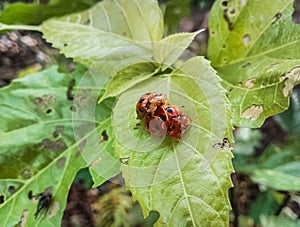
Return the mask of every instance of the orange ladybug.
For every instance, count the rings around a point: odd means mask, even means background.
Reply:
[[[143,119],[144,117],[152,115],[153,117],[153,114],[157,108],[167,103],[167,99],[166,95],[162,93],[152,92],[151,93],[147,93],[140,97],[139,101],[137,102],[136,107],[137,119]]]
[[[153,116],[147,116],[145,121],[145,125],[147,129],[151,134],[151,135],[158,136],[162,136],[166,135],[171,137],[172,138],[179,139],[184,131],[190,126],[190,121],[186,115],[175,106],[169,105],[163,105],[161,106],[156,108],[156,109],[153,114]]]

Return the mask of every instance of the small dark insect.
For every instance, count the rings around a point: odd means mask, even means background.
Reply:
[[[225,148],[225,147],[230,149],[231,150],[233,149],[230,143],[228,138],[224,138],[222,142],[223,143],[217,143],[213,145],[213,148],[216,149],[221,149]]]
[[[38,199],[39,197],[39,203],[38,201],[37,209],[34,215],[36,219],[42,210],[43,210],[47,211],[50,206],[52,199],[52,188],[51,186],[47,188],[46,187],[45,191],[36,195],[34,195],[31,197]]]

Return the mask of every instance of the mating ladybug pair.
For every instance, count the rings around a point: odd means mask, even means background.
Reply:
[[[167,101],[166,95],[161,93],[151,92],[153,93],[147,93],[142,96],[137,103],[136,107],[137,119],[145,119],[145,126],[150,133],[155,136],[164,136],[166,135],[176,139],[180,138],[182,134],[190,125],[190,121],[186,115],[181,111],[180,111],[178,107],[170,105]]]

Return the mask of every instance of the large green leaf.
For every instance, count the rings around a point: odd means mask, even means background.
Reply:
[[[161,213],[157,226],[190,226],[211,225],[220,226],[229,224],[230,204],[228,198],[228,188],[231,187],[230,175],[233,171],[231,162],[232,154],[228,146],[222,146],[223,137],[231,137],[230,115],[224,91],[220,85],[219,79],[207,61],[200,57],[196,57],[187,61],[171,73],[158,75],[137,84],[120,95],[114,108],[112,122],[116,139],[115,148],[123,163],[122,170],[127,186],[131,191],[135,199],[139,201],[146,217],[152,209]],[[191,125],[179,141],[169,138],[159,138],[151,137],[142,124],[138,128],[135,112],[135,105],[140,96],[149,91],[163,92],[168,96],[170,103],[179,106],[191,120]]]
[[[162,39],[163,28],[163,24],[161,12],[156,1],[152,0],[133,1],[131,0],[118,0],[114,1],[106,0],[99,3],[90,9],[83,12],[57,19],[51,19],[42,24],[41,29],[45,38],[55,46],[60,49],[67,57],[71,57],[80,62],[89,65],[98,64],[100,61],[105,62],[105,67],[110,69],[107,71],[112,71],[110,68],[120,64],[127,59],[143,58],[148,59],[152,56],[151,49],[151,42]]]
[[[73,13],[80,10],[83,10],[89,7],[93,4],[93,0],[79,0],[73,1],[71,5],[69,0],[60,0],[55,4],[51,4],[51,0],[49,4],[31,4],[19,2],[13,4],[9,4],[5,6],[4,10],[0,13],[0,22],[8,24],[39,24],[45,20],[52,17],[57,16],[61,16],[69,13]]]
[[[300,146],[298,139],[291,139],[288,141],[288,145],[278,147],[274,145],[268,147],[260,157],[253,157],[248,156],[237,150],[235,155],[236,157],[233,161],[235,169],[240,172],[249,174],[252,180],[257,183],[277,190],[292,191],[300,191],[300,158],[298,154]],[[241,146],[237,145],[237,149]],[[237,141],[238,144],[242,141]]]
[[[88,118],[76,118],[74,114],[82,112],[83,107],[87,105],[89,97],[78,94],[73,103],[74,85],[78,83],[84,70],[80,68],[71,74],[62,74],[57,72],[57,65],[41,72],[16,80],[9,86],[0,90],[1,133],[0,144],[0,164],[2,168],[0,175],[0,182],[1,210],[0,217],[3,226],[14,226],[21,222],[22,226],[60,225],[68,193],[69,188],[77,171],[86,166],[97,168],[105,159],[103,153],[108,151],[106,144],[111,144],[113,140],[112,136],[99,144],[99,136],[105,129],[110,136],[109,128],[106,123],[109,120],[103,120],[110,117],[110,110],[113,102],[107,99],[105,104],[95,105],[97,114],[93,122],[94,128],[81,137],[74,133],[78,125],[83,125],[88,129]],[[51,205],[46,214],[42,212],[38,218],[34,219],[34,214],[37,208],[37,200],[27,197],[31,193],[35,195],[41,193],[51,186],[53,198]],[[97,150],[91,150],[91,145],[97,137]],[[117,173],[110,171],[110,177]],[[87,116],[84,112],[80,116]],[[99,156],[104,157],[99,160]],[[103,172],[108,171],[106,168]]]
[[[193,40],[200,31],[193,33],[180,33],[173,35],[167,37],[157,42],[153,42],[153,57],[152,61],[144,62],[144,58],[138,59],[134,62],[129,62],[132,64],[126,65],[122,64],[117,67],[115,67],[114,71],[110,73],[114,75],[113,76],[106,86],[106,90],[100,101],[108,97],[115,96],[119,95],[125,91],[129,88],[134,86],[139,83],[167,69],[172,66],[176,62]]]
[[[289,96],[295,83],[299,83],[300,69],[300,27],[292,22],[293,0],[259,1],[260,0],[247,1],[234,0],[232,1],[218,0],[214,5],[211,12],[209,27],[210,27],[210,34],[208,54],[213,66],[217,69],[219,75],[223,78],[225,88],[229,91],[228,96],[232,104],[234,117],[234,124],[239,126],[252,127],[259,127],[267,117],[283,111],[288,108],[289,100]]]

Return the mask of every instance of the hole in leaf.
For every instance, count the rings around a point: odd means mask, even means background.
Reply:
[[[223,44],[222,47],[224,49],[228,48],[227,47],[226,44]]]
[[[72,112],[76,112],[77,110],[77,109],[76,105],[72,105],[71,104],[70,109]]]
[[[107,134],[106,130],[103,130],[101,133],[100,142],[108,141],[109,137]]]
[[[89,167],[93,167],[97,165],[102,159],[102,157],[100,156],[98,157],[89,164]]]
[[[245,45],[249,44],[251,40],[251,38],[249,34],[245,34],[243,38],[243,41]]]
[[[254,81],[255,83],[256,78],[250,78],[252,79],[248,79],[245,83],[245,87],[248,88],[252,88],[254,85]]]
[[[128,165],[128,160],[129,162],[130,157],[122,157],[124,158],[120,158],[120,162],[125,165]]]
[[[251,64],[252,63],[249,62],[245,63],[243,66],[242,64],[242,68],[245,68],[251,65]]]
[[[69,45],[65,43],[63,46],[66,47]]]
[[[227,57],[223,57],[222,60],[225,64],[226,63],[228,62],[228,58]]]
[[[23,210],[22,215],[18,224],[18,226],[22,226],[20,227],[25,226],[26,221],[29,211],[27,210]]]
[[[236,10],[234,8],[230,10],[229,13],[233,15],[234,13],[235,15]]]
[[[56,126],[56,128],[52,135],[53,135],[54,138],[58,138],[60,134],[64,131],[64,126]]]
[[[25,168],[27,169],[22,170],[21,175],[22,178],[26,180],[31,178],[32,174],[30,169],[29,168]]]
[[[248,108],[241,114],[241,118],[245,118],[253,121],[257,119],[263,111],[263,106],[261,105],[252,105],[252,106]]]
[[[56,163],[57,167],[60,169],[64,167],[66,160],[66,158],[64,157],[60,158]]]
[[[214,36],[215,35],[215,31],[213,29],[211,32],[211,36]]]
[[[223,2],[221,3],[223,7],[227,7],[228,5],[228,1],[226,0],[225,1],[221,1]]]
[[[31,189],[28,193],[28,197],[30,200],[33,199],[34,195],[33,197],[33,193]]]
[[[73,88],[75,84],[75,80],[73,79],[72,79],[69,84],[68,87],[66,95],[68,100],[74,100],[74,97],[72,91],[73,93]]]
[[[237,86],[242,86],[243,84],[242,80],[241,82],[240,80],[237,84],[239,85]]]
[[[48,114],[48,115],[52,113],[54,111],[50,108],[46,110],[46,114]]]
[[[240,0],[240,5],[243,6],[246,4],[246,0]]]
[[[8,191],[12,194],[14,194],[16,192],[16,188],[13,186],[9,186]]]
[[[90,19],[87,19],[84,23],[84,25],[89,25],[90,23]]]
[[[273,24],[281,18],[282,14],[279,12],[277,12],[273,18],[272,23]]]
[[[4,195],[0,195],[0,204],[3,204],[5,200],[5,199]]]

